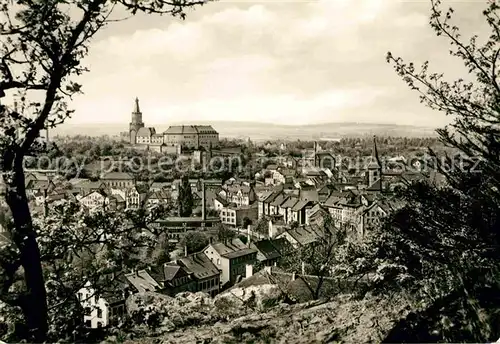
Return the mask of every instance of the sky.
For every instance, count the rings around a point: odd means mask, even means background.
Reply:
[[[125,21],[112,23],[95,37],[90,46],[90,53],[84,62],[92,70],[81,78],[84,94],[77,97],[71,106],[77,111],[69,123],[123,123],[128,126],[135,97],[139,97],[144,122],[151,125],[198,121],[202,124],[212,121],[244,121],[300,125],[333,122],[386,123],[438,127],[451,120],[419,103],[418,94],[408,89],[385,59],[387,51],[419,64],[429,59],[431,70],[443,72],[451,77],[463,71],[459,62],[448,55],[447,40],[435,36],[428,23],[430,1],[374,0],[260,1],[228,1],[220,0],[189,12],[185,21],[166,16],[138,15]],[[467,33],[482,33],[484,28],[481,12],[485,6],[482,0],[449,2],[456,10],[455,22]]]

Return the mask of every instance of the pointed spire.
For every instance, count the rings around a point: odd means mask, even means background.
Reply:
[[[133,113],[140,113],[139,101],[138,97],[136,97],[134,107]]]
[[[381,167],[381,164],[379,159],[377,147],[376,142],[376,137],[374,134],[373,139],[373,147],[372,156],[370,157],[370,161],[368,165],[368,169],[377,169]]]
[[[375,158],[377,163],[380,165],[380,161],[378,153],[377,145],[376,141],[376,137],[374,134],[373,139],[373,145],[374,143],[373,150],[373,155]]]

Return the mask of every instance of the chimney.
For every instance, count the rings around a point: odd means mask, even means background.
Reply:
[[[305,264],[302,260],[302,275],[305,275]]]
[[[184,256],[187,257],[188,256],[188,252],[187,245],[184,245]]]
[[[295,281],[296,279],[296,274],[295,270],[292,274],[292,278],[291,276],[292,281]]]
[[[247,244],[249,248],[251,244],[251,225],[248,225],[247,228]]]
[[[270,239],[273,239],[274,237],[274,230],[272,220],[269,220],[268,227],[268,235]]]
[[[205,221],[206,221],[206,198],[205,181],[203,180],[201,180],[202,196],[202,220]]]
[[[252,276],[253,274],[253,265],[249,264],[247,264],[246,267],[246,278],[248,278]]]

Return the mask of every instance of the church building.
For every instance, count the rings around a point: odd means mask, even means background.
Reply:
[[[164,133],[157,133],[154,127],[145,127],[139,105],[139,99],[136,97],[129,129],[129,134],[130,144],[134,146],[147,146],[156,150],[163,151],[162,147],[181,147],[193,149],[198,149],[202,147],[206,150],[212,147],[218,147],[219,143],[219,133],[209,125],[180,125],[170,126]]]

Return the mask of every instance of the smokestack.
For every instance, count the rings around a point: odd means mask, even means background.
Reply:
[[[202,220],[205,221],[206,221],[206,198],[205,181],[203,180],[201,180],[202,194]]]
[[[251,225],[248,225],[247,228],[247,244],[249,248],[251,244]]]

